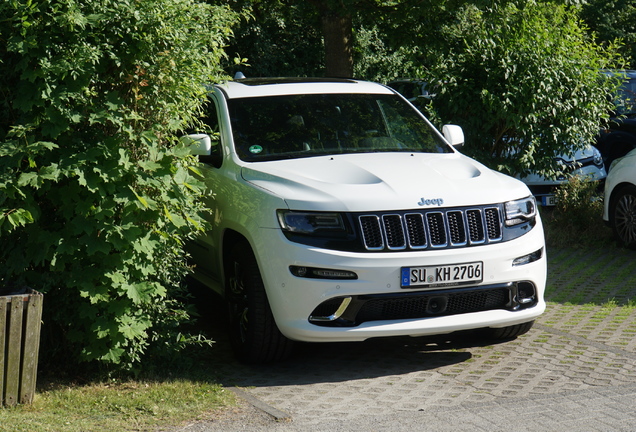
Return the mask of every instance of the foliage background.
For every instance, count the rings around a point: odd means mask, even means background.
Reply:
[[[618,83],[598,76],[599,69],[617,69],[634,62],[631,51],[636,30],[628,19],[636,13],[636,1],[620,1],[504,0],[495,2],[483,0],[346,0],[342,1],[314,0],[300,4],[289,0],[241,0],[232,3],[237,7],[248,7],[255,11],[255,21],[239,25],[232,45],[251,65],[243,70],[247,76],[320,75],[321,57],[335,55],[320,49],[320,16],[325,13],[353,17],[354,57],[354,77],[385,83],[400,78],[415,78],[430,82],[436,97],[429,107],[429,116],[439,123],[456,123],[464,128],[467,144],[462,150],[495,169],[512,174],[525,174],[531,171],[551,177],[561,174],[561,167],[555,163],[555,155],[572,154],[593,142],[601,124],[609,119],[610,101]],[[264,41],[271,41],[275,50],[266,50]]]
[[[462,125],[468,143],[462,150],[493,168],[513,175],[531,172],[551,178],[561,174],[561,168],[555,164],[555,157],[565,154],[572,156],[574,152],[594,142],[601,122],[608,119],[618,82],[599,73],[601,69],[614,68],[622,62],[614,45],[596,45],[579,21],[578,9],[550,2],[510,1],[482,8],[471,5],[460,8],[455,21],[440,27],[438,38],[445,47],[438,61],[427,69],[425,76],[436,96],[430,106],[443,122]]]
[[[10,0],[0,3],[0,104],[3,114],[0,120],[0,284],[7,286],[29,286],[45,293],[44,333],[52,342],[42,350],[43,357],[58,356],[67,362],[94,361],[130,368],[145,355],[178,348],[190,340],[177,326],[189,317],[189,311],[179,300],[179,281],[187,271],[182,243],[203,228],[200,185],[195,178],[196,163],[175,138],[184,128],[196,122],[205,100],[202,84],[220,79],[223,74],[220,65],[236,14],[225,7],[208,5],[192,0],[50,0],[46,1]]]
[[[168,353],[196,340],[182,330],[192,314],[181,299],[180,281],[188,271],[181,245],[204,226],[196,164],[175,138],[198,122],[204,101],[203,83],[216,81],[241,69],[249,76],[322,76],[325,57],[320,13],[352,16],[355,77],[385,82],[398,78],[426,78],[439,84],[432,118],[463,125],[471,144],[464,149],[495,168],[518,173],[533,167],[551,173],[553,157],[567,143],[577,146],[588,141],[606,115],[608,97],[616,83],[598,81],[598,68],[636,65],[634,50],[636,1],[413,0],[207,0],[6,0],[0,3],[0,272],[0,284],[15,287],[28,285],[47,293],[44,330],[50,341],[44,355],[132,367],[145,357]],[[492,155],[516,157],[492,159]]]

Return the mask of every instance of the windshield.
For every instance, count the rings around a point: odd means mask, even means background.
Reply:
[[[413,108],[396,95],[344,94],[318,94],[245,98],[228,100],[228,104],[237,154],[242,160],[251,162],[359,152],[419,152],[448,153],[453,151]]]
[[[620,88],[618,92],[618,99],[616,102],[616,110],[618,115],[627,115],[636,114],[636,79],[629,79],[624,81]]]

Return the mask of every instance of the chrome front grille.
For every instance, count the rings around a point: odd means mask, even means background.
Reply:
[[[365,248],[370,251],[397,250],[414,250],[469,246],[497,242],[502,240],[502,212],[499,206],[486,206],[482,207],[458,208],[440,210],[420,211],[410,211],[359,215],[358,219]]]

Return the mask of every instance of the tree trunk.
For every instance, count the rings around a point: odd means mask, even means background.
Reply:
[[[350,15],[342,16],[332,12],[327,12],[322,15],[322,21],[325,51],[325,76],[329,77],[352,78],[353,74],[352,37],[352,19]]]

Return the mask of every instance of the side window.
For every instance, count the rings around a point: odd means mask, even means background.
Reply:
[[[210,164],[218,168],[221,166],[223,158],[220,133],[219,118],[215,102],[210,97],[205,108],[205,113],[202,119],[203,125],[203,129],[201,132],[209,135],[211,139],[211,154],[208,156],[200,156],[199,158],[201,162]]]
[[[209,134],[213,142],[220,141],[220,130],[218,117],[216,105],[213,100],[209,99],[205,108],[205,113],[202,119],[205,129],[201,132]]]

